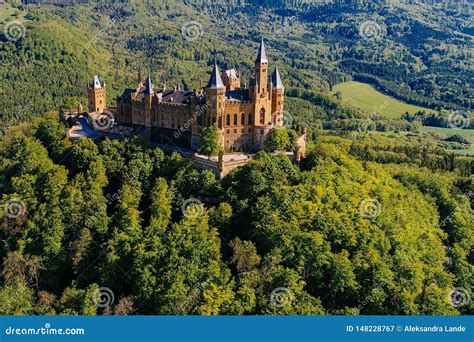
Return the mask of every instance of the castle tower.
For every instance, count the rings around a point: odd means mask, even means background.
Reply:
[[[219,144],[224,147],[224,142],[225,112],[225,99],[226,87],[222,81],[219,69],[216,60],[209,81],[205,89],[206,95],[207,115],[202,119],[202,127],[208,127],[217,122],[217,126],[220,132],[219,139]]]
[[[88,85],[89,112],[103,112],[106,107],[106,90],[105,83],[100,81],[97,75],[95,75],[92,81]]]
[[[268,135],[273,127],[274,125],[272,119],[272,84],[268,82],[268,78],[269,72],[268,67],[269,65],[266,53],[265,45],[262,37],[258,53],[255,63],[255,77],[252,81],[253,90],[251,90],[252,98],[254,102],[253,118],[254,122],[253,139],[254,149],[264,149]]]
[[[274,125],[281,126],[284,124],[284,114],[283,110],[284,104],[284,88],[279,71],[277,66],[271,76],[272,90],[272,121]]]
[[[264,42],[262,37],[256,61],[255,62],[255,70],[256,82],[258,87],[257,94],[263,94],[267,91],[268,77],[268,61],[265,48]]]

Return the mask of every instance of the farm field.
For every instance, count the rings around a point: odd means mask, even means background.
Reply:
[[[382,116],[390,118],[400,118],[402,114],[406,112],[413,113],[424,110],[429,112],[434,110],[414,105],[411,105],[384,94],[380,91],[376,90],[374,86],[369,84],[355,81],[350,81],[335,85],[330,93],[332,95],[339,91],[341,94],[343,102],[345,102],[351,105],[369,113],[379,112]]]
[[[435,133],[444,138],[454,134],[458,134],[466,138],[471,141],[471,145],[469,149],[463,150],[449,150],[456,153],[463,154],[474,155],[474,130],[466,129],[458,129],[438,127],[433,127],[425,126],[422,128],[422,132]]]
[[[12,20],[16,20],[23,21],[24,19],[24,12],[19,11],[19,10],[12,7],[5,3],[0,3],[0,23],[1,23],[7,19]],[[18,16],[13,15],[18,12]]]

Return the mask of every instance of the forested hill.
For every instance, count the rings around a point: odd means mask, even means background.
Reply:
[[[353,78],[377,83],[383,91],[407,101],[425,106],[464,109],[472,108],[474,91],[472,63],[473,23],[469,19],[472,12],[472,2],[437,1],[435,5],[420,1],[410,1],[409,5],[401,1],[230,1],[152,1],[81,1],[72,3],[64,1],[34,1],[24,5],[16,1],[7,1],[0,10],[0,69],[5,81],[0,86],[0,115],[3,120],[13,120],[61,106],[71,96],[84,100],[84,85],[91,76],[97,73],[109,84],[111,98],[134,83],[136,70],[141,63],[150,69],[155,82],[181,83],[183,88],[197,88],[200,80],[207,78],[214,49],[223,67],[237,67],[249,78],[259,38],[263,36],[267,41],[271,62],[279,65],[286,85],[325,92],[334,84]],[[4,27],[11,21],[21,22],[20,35],[15,41],[7,38]],[[191,36],[191,40],[183,38],[183,26]],[[189,27],[190,20],[199,23]]]
[[[0,315],[95,315],[99,314],[228,315],[473,315],[474,252],[474,157],[448,152],[470,144],[461,133],[437,140],[416,129],[419,123],[414,115],[405,115],[406,120],[370,118],[363,112],[326,95],[333,84],[354,78],[373,82],[390,94],[429,106],[461,109],[473,107],[472,24],[468,22],[469,7],[453,7],[441,0],[434,6],[419,2],[336,1],[332,2],[184,1],[133,0],[129,1],[42,1],[0,5],[0,73],[0,134],[0,223]],[[285,154],[258,152],[250,161],[221,180],[208,170],[199,170],[180,154],[166,154],[140,137],[125,140],[87,139],[68,140],[57,111],[44,112],[62,105],[68,107],[85,102],[85,83],[96,73],[108,84],[109,104],[124,88],[135,85],[139,65],[150,71],[155,84],[165,83],[191,89],[207,78],[215,50],[221,68],[236,67],[249,78],[261,35],[266,40],[271,67],[278,64],[286,88],[285,109],[309,126],[307,157],[295,164]],[[282,133],[274,146],[291,146],[289,130]]]

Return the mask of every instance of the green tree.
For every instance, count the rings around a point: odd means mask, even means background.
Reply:
[[[288,149],[291,145],[290,138],[288,134],[288,131],[284,128],[280,128],[278,129],[273,129],[270,133],[267,140],[266,145],[266,150],[273,152],[273,151],[282,150]]]
[[[40,140],[45,147],[49,150],[51,150],[52,146],[55,145],[64,138],[65,134],[65,130],[63,126],[58,122],[54,120],[43,120],[38,126],[37,131],[36,129],[35,137]]]
[[[201,135],[201,141],[199,149],[199,152],[209,157],[215,156],[222,151],[222,147],[218,143],[218,130],[217,125],[213,124],[215,125],[209,127],[203,128]]]

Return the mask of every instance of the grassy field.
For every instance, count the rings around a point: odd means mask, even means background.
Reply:
[[[24,21],[24,12],[22,12],[17,9],[13,8],[7,4],[3,3],[5,4],[0,4],[0,23],[1,23],[7,20],[7,21],[14,20]],[[16,12],[18,15],[17,17],[15,14]]]
[[[433,127],[429,127],[425,126],[421,129],[425,132],[437,134],[443,138],[447,137],[451,135],[458,134],[466,138],[471,141],[470,148],[465,150],[450,150],[454,152],[461,154],[474,155],[474,130],[470,129],[455,129],[451,128]]]
[[[333,86],[333,91],[329,94],[333,95],[338,91],[341,93],[343,102],[347,102],[351,105],[369,113],[379,112],[383,117],[394,118],[400,118],[403,113],[407,112],[412,113],[424,110],[428,112],[434,111],[430,109],[408,104],[393,98],[376,90],[375,87],[369,84],[354,81],[350,81]]]

